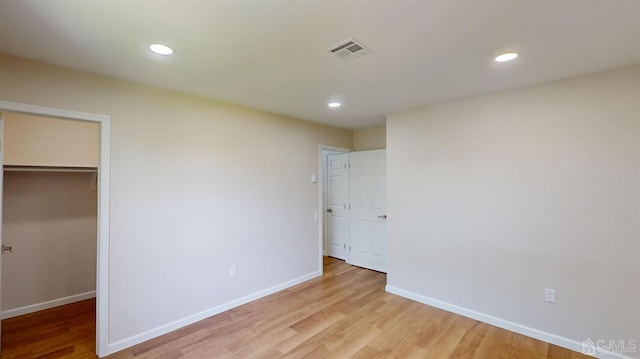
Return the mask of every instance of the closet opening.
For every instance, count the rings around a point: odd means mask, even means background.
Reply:
[[[0,315],[2,319],[2,352],[19,350],[27,356],[42,355],[83,354],[103,356],[107,351],[107,311],[109,200],[109,117],[46,107],[0,101],[0,160],[0,189],[1,201],[0,242],[3,252],[0,256]],[[10,338],[20,330],[21,320],[47,332],[38,334],[43,338],[50,333],[52,341],[44,347],[31,347]],[[65,323],[52,329],[48,323]],[[66,344],[65,331],[70,342]]]

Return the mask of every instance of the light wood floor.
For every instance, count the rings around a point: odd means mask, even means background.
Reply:
[[[341,261],[326,257],[324,276],[210,318],[107,357],[111,359],[178,358],[423,358],[588,358],[577,353],[384,292],[387,275],[348,265]],[[5,348],[5,338],[13,329],[3,322],[3,359],[36,357],[47,350],[42,349],[29,351],[25,349],[31,341],[25,339],[7,340],[14,348]],[[56,340],[51,343],[53,349],[68,351],[68,356],[53,353],[42,357],[96,358],[86,353],[90,345],[85,338],[78,337],[79,344],[60,346]],[[67,348],[71,346],[76,349],[74,353]]]

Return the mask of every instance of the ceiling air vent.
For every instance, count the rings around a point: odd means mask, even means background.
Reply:
[[[347,61],[351,61],[355,59],[366,55],[371,52],[371,49],[359,42],[354,38],[351,38],[327,50],[329,52]]]

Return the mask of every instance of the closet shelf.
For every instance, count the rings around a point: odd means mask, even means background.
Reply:
[[[93,167],[71,167],[49,166],[26,166],[8,165],[4,165],[4,171],[7,172],[54,172],[77,173],[97,173],[97,168]]]

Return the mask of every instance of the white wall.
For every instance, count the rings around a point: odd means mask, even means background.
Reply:
[[[111,115],[111,156],[109,326],[109,341],[114,348],[129,345],[189,317],[266,289],[318,273],[319,227],[313,215],[319,208],[317,184],[311,184],[310,175],[318,173],[319,144],[350,148],[352,144],[351,132],[240,107],[0,55],[0,99],[101,114]],[[238,277],[227,276],[232,263],[238,266]],[[150,66],[166,66],[150,62]]]
[[[511,91],[443,103],[389,115],[387,119],[388,161],[388,189],[389,287],[424,300],[434,299],[581,343],[584,339],[640,340],[640,65]],[[557,289],[557,304],[545,303],[543,295],[544,287]],[[638,349],[629,356],[640,357]]]
[[[3,244],[12,246],[14,252],[2,254],[2,311],[17,315],[24,314],[27,306],[35,306],[34,310],[42,309],[39,305],[49,302],[93,292],[96,288],[96,220],[97,212],[96,191],[90,189],[91,173],[41,173],[5,172],[4,179],[2,232]]]
[[[4,155],[3,160],[5,165],[40,166],[88,167],[97,167],[99,150],[99,125],[95,123],[54,119],[15,113],[5,112],[3,116],[4,128]]]
[[[358,129],[353,130],[353,141],[354,151],[359,151],[379,149],[386,149],[386,126],[382,125],[383,126],[377,126]]]

